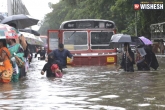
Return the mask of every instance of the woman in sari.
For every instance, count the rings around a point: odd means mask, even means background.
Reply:
[[[12,64],[10,62],[10,52],[7,48],[6,45],[7,47],[6,42],[6,40],[4,39],[0,39],[0,82],[7,83],[11,81],[13,71],[12,66]]]
[[[7,41],[8,45],[9,43],[8,48],[11,54],[11,58],[10,56],[12,64],[14,71],[13,69],[12,82],[18,82],[20,77],[20,70],[22,68],[18,66],[16,62],[17,61],[16,57],[17,57],[21,60],[22,60],[23,63],[24,61],[24,56],[23,58],[24,54],[24,53],[21,45],[16,43],[16,40],[14,39],[7,39]]]

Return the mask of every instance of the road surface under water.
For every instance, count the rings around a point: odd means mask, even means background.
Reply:
[[[152,110],[165,110],[165,77],[164,70],[165,65],[164,63],[165,59],[163,57],[160,61],[160,66],[157,71],[143,72],[126,73],[121,71],[116,72],[114,66],[90,67],[81,67],[69,68],[65,69],[63,78],[46,78],[46,75],[41,75],[40,72],[42,68],[46,61],[38,61],[37,59],[33,59],[33,61],[31,65],[28,73],[26,77],[22,79],[17,83],[4,84],[0,84],[0,110],[91,110]]]

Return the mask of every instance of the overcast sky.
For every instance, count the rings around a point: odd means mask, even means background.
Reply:
[[[51,10],[48,6],[49,1],[50,2],[53,3],[57,3],[60,1],[58,0],[22,0],[22,1],[25,5],[31,16],[40,20],[42,20],[44,18],[45,14],[49,13],[50,11],[51,13]],[[34,26],[32,27],[34,30],[38,30],[39,28],[39,26]]]

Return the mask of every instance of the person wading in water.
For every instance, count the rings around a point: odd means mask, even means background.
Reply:
[[[130,72],[134,72],[134,67],[133,66],[135,63],[134,53],[132,51],[130,47],[129,43],[124,43],[124,53],[122,55],[122,60],[120,65],[117,69],[117,71],[121,68],[125,70],[123,71]]]

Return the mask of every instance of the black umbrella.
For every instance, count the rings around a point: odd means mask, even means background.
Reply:
[[[32,16],[21,14],[17,14],[19,15],[15,15],[9,16],[5,18],[0,22],[3,24],[9,24],[10,26],[11,23],[15,23],[17,28],[21,29],[35,25],[37,25],[37,24],[39,20],[31,17]]]
[[[152,52],[152,47],[151,47],[147,45],[140,45],[142,46],[138,46],[137,48],[143,48],[145,52],[145,61],[148,65],[150,67],[156,70],[157,70],[157,69],[159,66],[159,64],[156,57],[154,52]],[[140,53],[143,51],[139,51],[139,49],[138,50],[141,55],[142,56],[144,56]]]
[[[38,33],[39,32],[31,29],[19,29],[20,32],[27,32],[35,35],[36,36],[40,36],[40,34]]]
[[[4,18],[4,16],[0,15],[0,23]]]
[[[129,44],[139,46],[140,45],[144,46],[145,45],[140,38],[135,36],[131,36],[131,38],[132,42]]]
[[[150,67],[156,70],[157,70],[157,69],[159,66],[159,64],[156,57],[154,52],[152,51],[152,47],[151,47],[147,45],[145,45],[144,48],[147,54],[146,56],[146,60]]]

